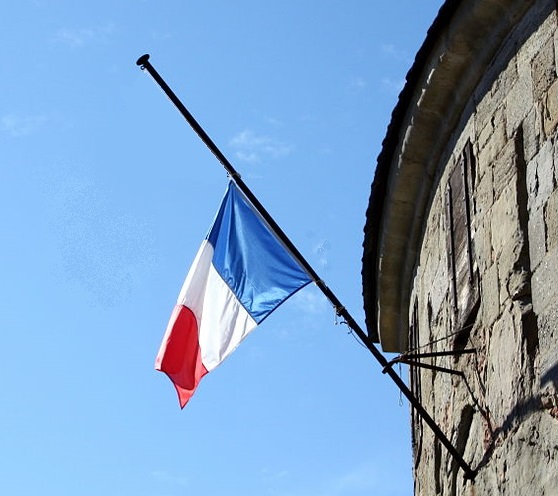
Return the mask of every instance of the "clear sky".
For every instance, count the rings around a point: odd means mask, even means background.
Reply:
[[[0,29],[2,51],[0,93],[1,312],[0,494],[14,496],[180,496],[311,496],[409,495],[412,491],[409,410],[391,381],[343,325],[336,325],[333,309],[314,287],[306,288],[275,312],[218,369],[206,376],[188,406],[181,412],[171,382],[152,367],[168,319],[189,266],[213,218],[228,181],[225,172],[146,73],[134,64],[139,55],[149,53],[155,66],[233,164],[286,233],[357,320],[364,325],[360,277],[364,220],[375,163],[399,90],[442,0],[268,0],[122,0],[116,1],[20,0],[4,3]]]

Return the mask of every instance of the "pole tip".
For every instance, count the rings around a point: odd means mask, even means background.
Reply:
[[[149,54],[145,54],[138,58],[137,62],[135,63],[139,66],[144,66],[147,61],[149,60],[150,56]]]

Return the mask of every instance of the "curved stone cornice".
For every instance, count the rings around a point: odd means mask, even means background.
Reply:
[[[366,218],[362,275],[364,302],[368,332],[375,341],[380,341],[384,351],[405,351],[407,346],[410,293],[423,224],[443,153],[480,79],[488,70],[503,42],[524,14],[533,4],[535,0],[448,0],[442,7],[417,55],[392,116],[378,161]]]

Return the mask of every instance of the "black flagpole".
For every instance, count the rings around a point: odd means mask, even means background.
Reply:
[[[291,252],[312,278],[314,282],[334,307],[337,315],[344,319],[349,328],[354,332],[379,363],[385,373],[389,375],[417,412],[432,430],[435,435],[448,451],[463,470],[467,479],[474,480],[476,473],[463,458],[404,382],[397,374],[369,337],[360,327],[340,301],[318,275],[295,246],[254,195],[231,164],[159,74],[149,61],[150,56],[146,54],[138,59],[136,63],[142,70],[146,70],[160,87],[186,120],[191,127],[215,156],[238,186],[279,238]]]

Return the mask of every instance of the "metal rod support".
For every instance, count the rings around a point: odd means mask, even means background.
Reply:
[[[471,348],[467,349],[451,351],[434,352],[422,353],[404,353],[397,358],[396,360],[400,358],[408,359],[423,358],[427,358],[449,356],[456,356],[466,354],[472,354],[477,352],[476,348]]]
[[[414,366],[427,369],[450,374],[454,375],[463,376],[463,372],[454,370],[449,368],[433,365],[423,363],[410,360],[406,360],[402,359],[397,362],[403,363],[407,365]]]
[[[183,104],[155,69],[149,61],[149,55],[147,54],[139,58],[136,63],[142,70],[146,70],[160,87],[204,143],[216,157],[241,190],[279,238],[298,260],[311,277],[317,286],[334,307],[338,316],[344,319],[348,326],[358,337],[383,368],[388,367],[388,362],[369,337],[360,327],[336,296],[322,280],[254,195],[234,168]],[[473,480],[476,474],[430,416],[397,373],[389,367],[386,372],[409,401],[417,412],[429,426],[440,441],[463,470],[467,479]]]

